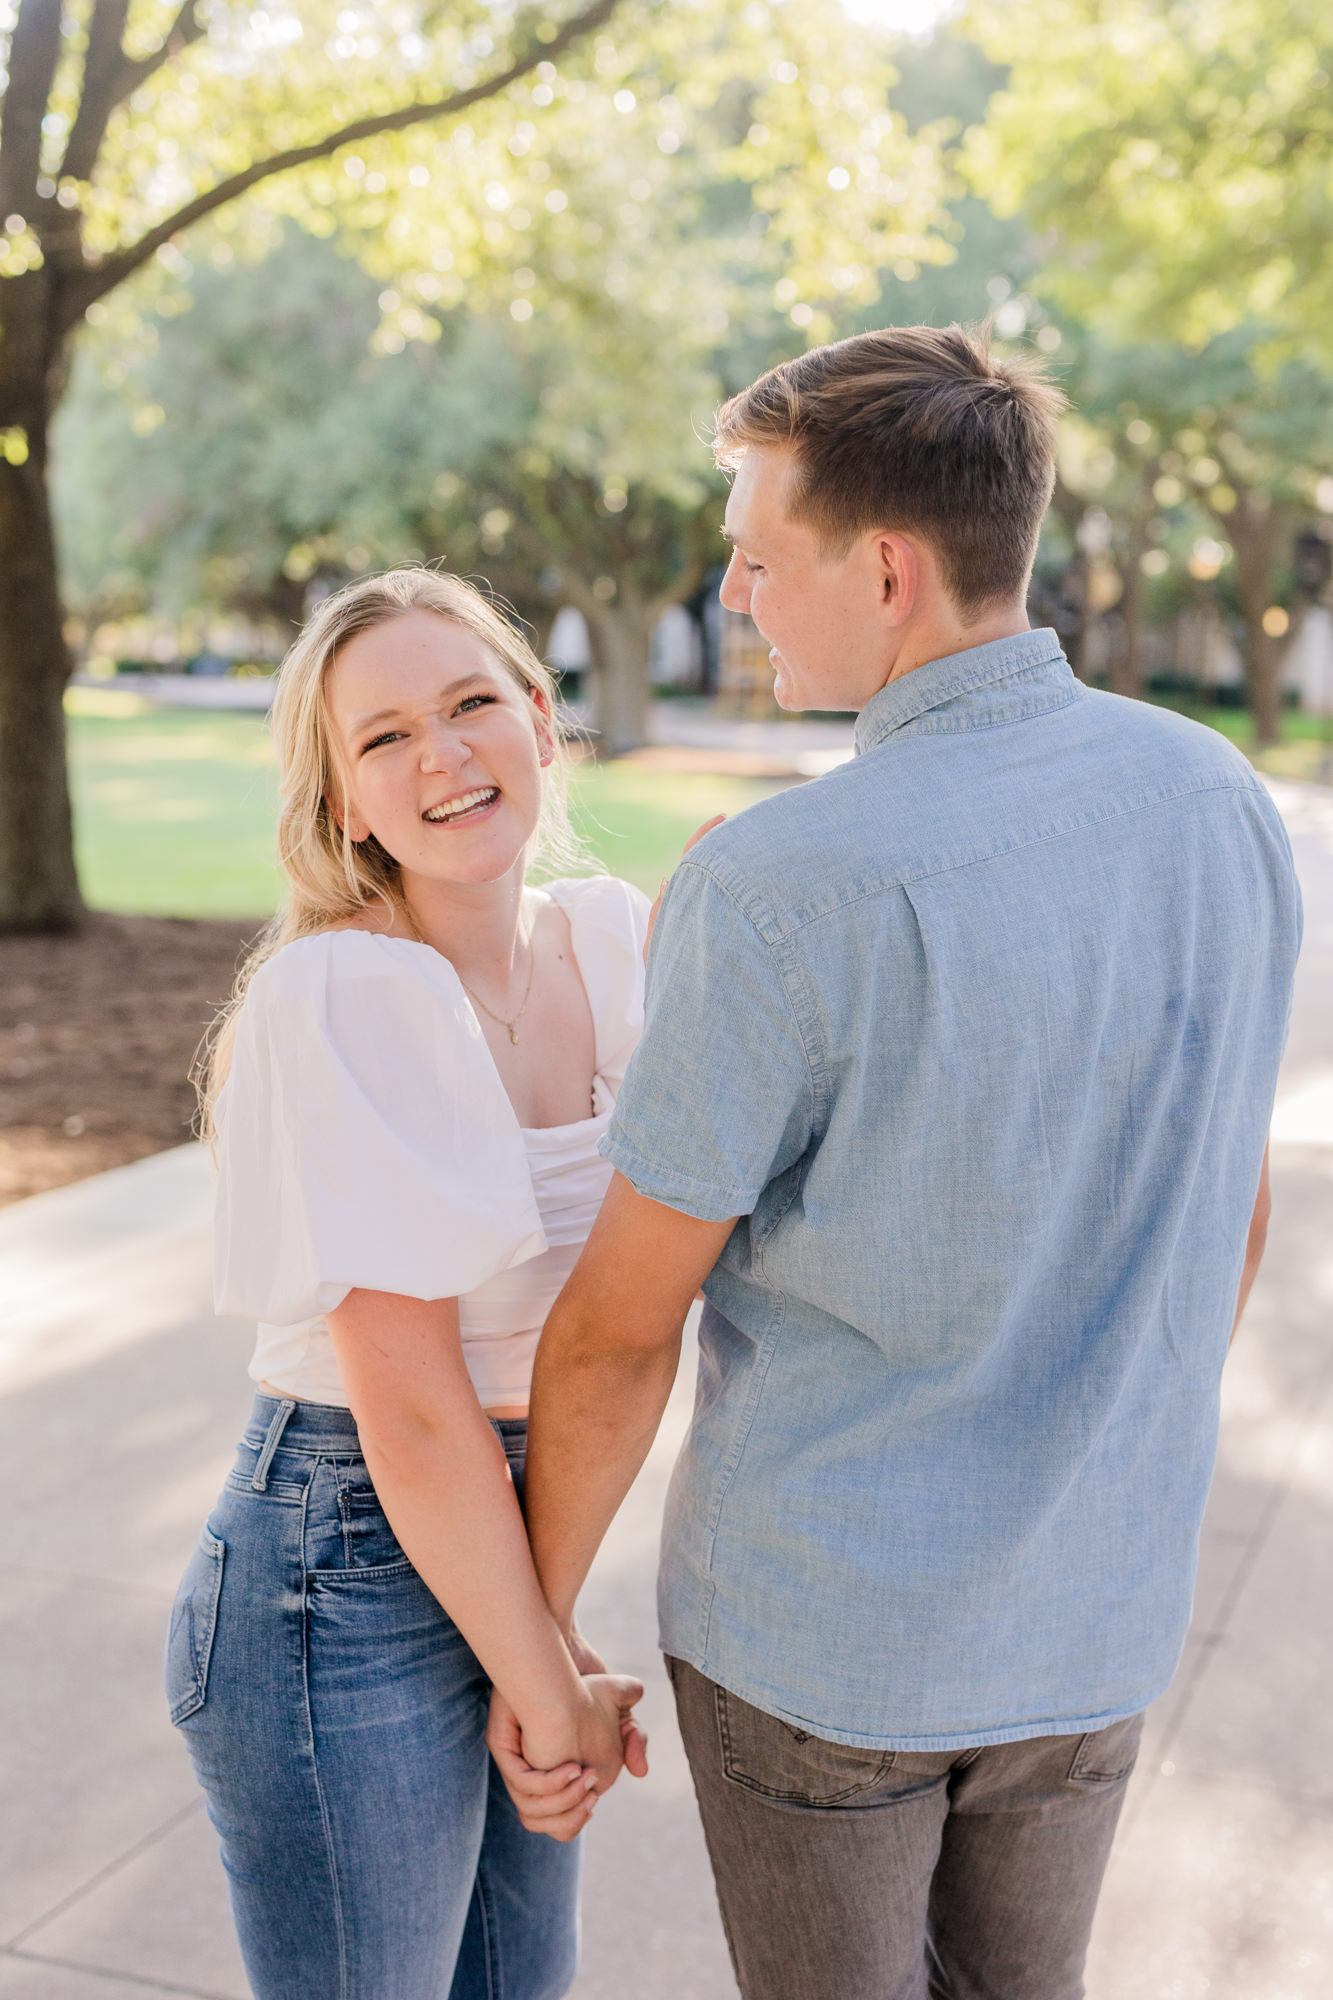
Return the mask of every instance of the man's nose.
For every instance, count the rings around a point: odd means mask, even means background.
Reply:
[[[725,608],[741,613],[748,612],[750,599],[749,581],[740,552],[735,550],[731,557],[719,591],[720,600]]]

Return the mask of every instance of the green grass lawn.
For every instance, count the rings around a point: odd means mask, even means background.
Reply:
[[[249,917],[270,913],[280,896],[280,878],[273,861],[276,776],[261,716],[156,709],[132,694],[75,689],[67,700],[77,856],[84,895],[91,907],[134,914],[203,917]]]
[[[277,777],[263,718],[257,715],[165,710],[119,690],[74,689],[67,702],[78,860],[85,898],[95,908],[137,914],[202,917],[249,917],[270,913],[281,895],[281,881],[272,860]],[[698,825],[717,812],[735,813],[779,787],[765,781],[656,772],[629,763],[577,769],[572,785],[575,822],[592,852],[611,870],[653,893]]]

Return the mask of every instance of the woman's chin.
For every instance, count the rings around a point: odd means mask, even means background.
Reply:
[[[399,861],[406,881],[414,877],[436,884],[476,885],[504,880],[517,869],[522,874],[529,854],[530,837],[522,841],[478,828],[475,834],[451,833],[423,850],[418,846],[410,860]]]

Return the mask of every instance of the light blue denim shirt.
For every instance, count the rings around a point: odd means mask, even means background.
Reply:
[[[1279,818],[1248,764],[1219,735],[1163,710],[1086,689],[1073,676],[1051,631],[1034,631],[933,662],[884,687],[858,718],[856,759],[824,778],[762,802],[706,837],[674,874],[651,949],[647,1024],[602,1150],[643,1195],[700,1218],[741,1217],[707,1283],[696,1412],[670,1488],[659,1586],[662,1646],[755,1705],[826,1738],[875,1748],[942,1749],[1092,1729],[1144,1707],[1172,1677],[1189,1617],[1199,1526],[1214,1459],[1219,1389],[1288,1015],[1301,918],[1290,852]]]

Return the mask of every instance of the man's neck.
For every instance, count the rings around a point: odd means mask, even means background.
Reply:
[[[965,624],[946,615],[936,615],[917,628],[909,626],[903,635],[903,643],[885,680],[884,686],[926,664],[1002,639],[1019,635],[1032,629],[1024,604],[1000,608],[974,622]]]

